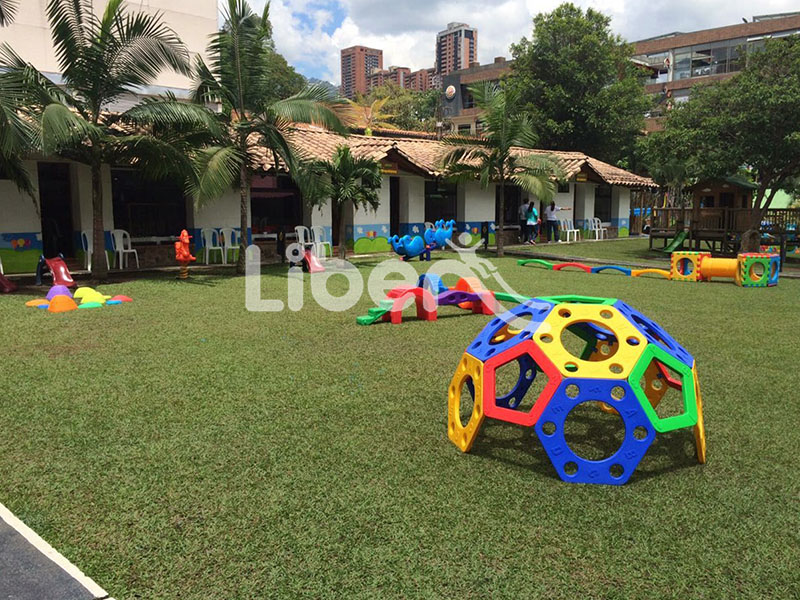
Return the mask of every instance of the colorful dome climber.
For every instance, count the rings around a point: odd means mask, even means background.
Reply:
[[[534,428],[559,477],[564,481],[580,483],[625,484],[658,434],[693,427],[698,461],[705,463],[705,434],[700,393],[694,357],[659,325],[623,302],[611,299],[571,297],[533,298],[491,321],[467,348],[451,381],[448,392],[448,436],[464,453],[470,450],[486,417]],[[601,460],[588,460],[572,449],[565,434],[565,424],[572,411],[585,403],[620,417],[625,432],[617,450]],[[519,367],[519,375],[511,390],[498,396],[496,378],[497,370],[514,363]],[[681,397],[678,414],[659,414],[657,409],[670,389]],[[461,414],[462,392],[467,390],[472,400],[472,411],[465,419]]]

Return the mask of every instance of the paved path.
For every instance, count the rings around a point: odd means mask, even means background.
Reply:
[[[96,600],[109,598],[107,593],[18,519],[4,506],[0,503],[0,600]]]

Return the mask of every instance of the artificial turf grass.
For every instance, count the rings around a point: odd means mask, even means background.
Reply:
[[[244,310],[244,279],[198,276],[187,286],[166,278],[114,284],[107,289],[133,297],[133,304],[55,316],[24,307],[21,296],[0,297],[0,326],[7,351],[0,419],[0,500],[117,598],[376,597],[790,597],[796,590],[798,449],[794,330],[798,281],[783,280],[774,290],[746,290],[729,283],[690,284],[517,267],[512,259],[495,260],[503,277],[520,293],[536,296],[569,293],[620,297],[663,325],[698,361],[709,440],[709,464],[697,466],[689,430],[658,437],[627,487],[572,486],[559,481],[532,430],[488,421],[468,456],[448,443],[445,426],[446,386],[465,347],[490,318],[443,307],[439,321],[357,327],[354,319],[374,303],[365,298],[349,312],[329,313],[314,304],[306,284],[306,304],[301,312],[249,313]],[[285,299],[286,282],[279,267],[265,268],[264,295]],[[343,292],[342,277],[331,278],[331,292]],[[360,262],[366,272],[378,259]]]

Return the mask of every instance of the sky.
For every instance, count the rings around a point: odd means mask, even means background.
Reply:
[[[559,0],[271,0],[271,17],[276,48],[303,75],[340,83],[339,50],[356,44],[383,49],[384,66],[406,66],[414,70],[433,66],[436,33],[446,28],[448,22],[464,22],[478,29],[478,58],[481,63],[491,62],[496,55],[510,57],[509,45],[532,33],[532,17],[540,12],[548,12],[560,4]],[[757,4],[750,0],[573,0],[575,4],[596,9],[612,17],[612,29],[630,42],[675,31],[690,31],[740,23],[744,17],[800,10],[800,0],[759,0]],[[265,0],[250,0],[253,10],[263,11]]]

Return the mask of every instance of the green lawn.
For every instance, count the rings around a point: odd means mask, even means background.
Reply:
[[[0,501],[118,599],[299,598],[797,598],[800,557],[800,444],[796,330],[800,281],[785,280],[772,289],[743,289],[729,283],[692,284],[517,267],[511,258],[495,261],[505,279],[519,292],[538,296],[567,293],[621,297],[657,321],[693,353],[699,366],[708,436],[708,464],[696,465],[690,430],[659,436],[627,486],[618,487],[571,485],[558,480],[532,429],[487,421],[471,453],[463,456],[446,438],[446,390],[461,354],[489,318],[445,308],[439,321],[357,327],[355,319],[373,304],[367,297],[349,312],[326,312],[313,303],[306,281],[306,304],[300,312],[252,313],[245,311],[243,278],[197,275],[189,285],[168,277],[119,283],[102,288],[135,298],[129,305],[54,315],[22,305],[29,295],[0,296],[0,333],[5,344],[0,401]],[[270,267],[262,283],[265,296],[285,298],[287,281],[279,267]],[[344,292],[341,275],[328,286],[333,293]],[[375,261],[360,263],[365,274]]]

